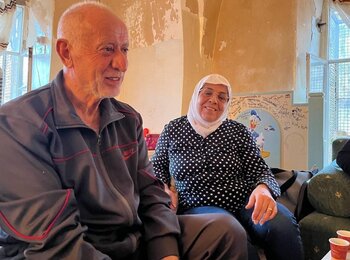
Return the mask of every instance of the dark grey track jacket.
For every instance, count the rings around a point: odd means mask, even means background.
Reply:
[[[104,99],[101,103],[101,129],[98,135],[86,126],[77,115],[72,105],[67,98],[63,86],[63,75],[61,71],[52,83],[7,103],[0,108],[0,237],[0,259],[122,259],[134,252],[141,239],[146,242],[149,259],[158,259],[167,254],[178,254],[176,238],[180,231],[177,219],[169,207],[169,198],[163,190],[163,186],[154,176],[152,168],[147,156],[147,151],[143,136],[142,120],[139,114],[129,106],[114,99]]]

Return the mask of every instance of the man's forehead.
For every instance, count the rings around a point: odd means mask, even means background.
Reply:
[[[111,42],[115,42],[119,44],[117,45],[123,45],[128,46],[129,44],[129,39],[127,30],[125,30],[119,29],[114,27],[114,28],[110,30],[101,30],[97,31],[97,37],[99,42],[104,43]]]
[[[100,17],[100,19],[92,20],[89,23],[91,30],[91,34],[94,34],[102,40],[105,40],[113,37],[118,39],[118,41],[123,41],[128,42],[128,30],[126,26],[123,21],[116,17]]]

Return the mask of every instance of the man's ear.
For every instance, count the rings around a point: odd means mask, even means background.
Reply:
[[[70,52],[69,45],[68,41],[64,39],[57,39],[56,46],[56,51],[60,58],[64,66],[68,68],[73,66],[73,63]]]

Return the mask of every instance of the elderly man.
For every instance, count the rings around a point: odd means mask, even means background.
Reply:
[[[245,233],[233,234],[230,228],[234,224],[225,214],[211,214],[200,216],[176,216],[170,208],[170,200],[164,189],[164,185],[154,177],[143,136],[141,117],[132,107],[113,98],[119,94],[124,75],[127,69],[128,35],[126,25],[104,5],[94,2],[87,2],[74,5],[64,12],[59,22],[56,50],[63,64],[63,69],[51,83],[16,100],[9,102],[0,108],[0,138],[2,145],[0,152],[1,169],[0,174],[0,259],[176,259],[180,257],[184,259],[246,259]]]

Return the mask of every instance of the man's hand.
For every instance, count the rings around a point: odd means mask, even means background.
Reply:
[[[178,194],[174,186],[170,186],[170,188],[169,189],[168,185],[164,185],[165,187],[165,192],[170,196],[171,200],[171,204],[170,206],[172,210],[176,213],[178,205]]]
[[[253,191],[245,208],[248,209],[254,207],[254,209],[252,215],[252,220],[254,224],[258,224],[262,225],[267,221],[272,219],[276,216],[278,209],[277,211],[277,206],[276,202],[273,198],[268,188],[265,184],[259,184]]]

